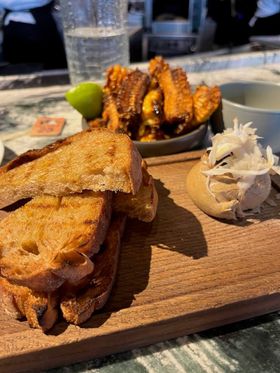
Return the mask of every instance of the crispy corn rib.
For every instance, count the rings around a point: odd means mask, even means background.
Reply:
[[[158,75],[165,69],[170,67],[169,66],[161,56],[157,56],[150,60],[149,65],[149,69],[150,75],[156,79],[158,79]]]
[[[191,121],[193,116],[193,103],[191,90],[186,73],[183,69],[179,68],[171,69],[169,65],[160,57],[156,57],[150,61],[149,70],[152,76],[157,79],[164,96],[164,110],[165,120],[169,123],[174,124],[186,122],[186,123]]]
[[[131,71],[118,65],[108,69],[107,74],[107,80],[104,89],[104,109],[102,117],[108,128],[114,131],[123,131],[135,137],[138,129],[140,116],[141,115],[143,99],[148,88],[149,82],[149,76],[139,70]]]
[[[142,121],[145,125],[149,125],[149,126],[158,128],[160,125],[162,120],[163,112],[163,98],[161,90],[158,88],[156,89],[151,89],[146,95],[143,101],[142,110],[142,115],[141,117]]]
[[[104,96],[104,107],[103,116],[102,114],[103,119],[107,124],[107,128],[115,132],[123,128],[123,124],[119,113],[117,108],[116,101],[116,100],[112,94],[108,93],[107,92]]]
[[[167,122],[171,123],[190,122],[192,118],[193,114],[193,102],[190,88],[185,72],[180,68],[175,69],[166,69],[161,73],[159,75],[159,83],[164,95],[164,111],[165,117]]]
[[[186,72],[180,68],[171,68],[163,58],[158,56],[149,61],[149,75],[138,70],[132,70],[116,65],[107,70],[107,79],[104,89],[104,107],[102,118],[89,123],[91,127],[107,127],[111,130],[125,132],[134,140],[149,141],[164,139],[188,133],[205,121],[216,111],[221,101],[221,93],[218,87],[210,88],[204,85],[199,86],[193,96]]]
[[[137,139],[143,142],[142,138],[146,138],[147,135],[152,136],[151,140],[156,139],[156,136],[158,136],[160,131],[160,127],[163,121],[163,96],[161,91],[159,87],[155,88],[150,88],[149,92],[146,95],[143,101],[142,109],[141,122],[139,127]]]
[[[103,90],[103,104],[104,108],[102,116],[102,120],[98,122],[94,121],[90,126],[93,127],[100,125],[108,127],[111,131],[117,131],[123,127],[122,121],[117,108],[116,99],[122,83],[124,79],[127,75],[129,71],[128,69],[119,65],[115,65],[107,69],[107,74],[106,83]]]
[[[149,82],[149,78],[147,74],[142,72],[139,70],[135,70],[128,74],[124,80],[121,86],[120,91],[117,98],[117,102],[118,108],[122,116],[126,116],[132,118],[141,114],[142,105],[143,99],[147,91]]]
[[[218,107],[220,103],[221,99],[221,94],[220,89],[216,86],[211,88],[205,85],[202,85],[197,87],[195,92],[193,96],[194,108],[194,112],[193,125],[196,125],[205,122],[214,112]]]
[[[138,139],[141,141],[152,141],[164,138],[164,133],[160,130],[160,126],[161,126],[164,120],[163,105],[163,94],[158,82],[158,75],[163,69],[166,64],[162,57],[156,57],[150,61],[149,66],[150,79],[151,77],[150,83],[149,90],[145,97],[143,101],[142,109],[141,122],[138,133]]]
[[[116,65],[109,67],[107,70],[106,85],[105,83],[104,90],[105,94],[108,93],[115,95],[117,94],[120,87],[124,79],[127,75],[130,70],[120,65]]]
[[[139,124],[139,120],[141,115],[142,107],[143,100],[148,88],[150,80],[148,74],[144,73],[139,70],[136,70],[129,72],[122,82],[119,92],[116,98],[116,102],[119,115],[120,114],[122,130],[123,130],[133,137],[137,132]]]

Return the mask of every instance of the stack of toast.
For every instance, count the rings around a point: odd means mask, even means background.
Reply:
[[[2,306],[6,313],[17,319],[26,318],[30,326],[47,331],[54,325],[60,313],[66,321],[78,325],[89,319],[93,312],[101,308],[108,299],[116,274],[121,241],[127,217],[149,222],[155,218],[158,198],[153,179],[149,174],[145,163],[131,140],[126,135],[114,133],[106,129],[94,129],[84,131],[41,149],[28,151],[7,164],[0,169],[0,207],[3,218],[0,222],[0,294]]]

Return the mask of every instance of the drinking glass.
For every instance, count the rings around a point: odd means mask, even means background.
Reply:
[[[127,0],[60,0],[66,52],[71,83],[76,84],[83,81],[95,80],[99,80],[103,78],[106,68],[115,64],[128,65],[129,61],[129,43],[127,29]]]

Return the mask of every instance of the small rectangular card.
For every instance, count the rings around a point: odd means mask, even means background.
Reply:
[[[33,136],[56,136],[60,135],[62,131],[65,124],[65,118],[58,118],[43,116],[39,117],[38,117],[32,127],[30,135]]]

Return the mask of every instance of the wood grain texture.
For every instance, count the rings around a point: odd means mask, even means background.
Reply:
[[[38,371],[44,369],[68,364],[133,348],[259,315],[280,309],[280,257],[279,253],[280,201],[275,199],[277,206],[265,204],[261,214],[246,221],[227,223],[210,218],[196,208],[189,198],[185,190],[185,180],[187,172],[200,156],[199,152],[149,159],[149,170],[156,180],[156,184],[159,194],[159,205],[157,217],[153,223],[147,224],[136,221],[129,221],[125,232],[117,278],[111,297],[105,308],[94,316],[80,328],[61,322],[47,335],[43,335],[39,330],[31,330],[26,323],[11,320],[1,312],[0,371],[9,372]],[[278,193],[277,181],[271,195]]]

